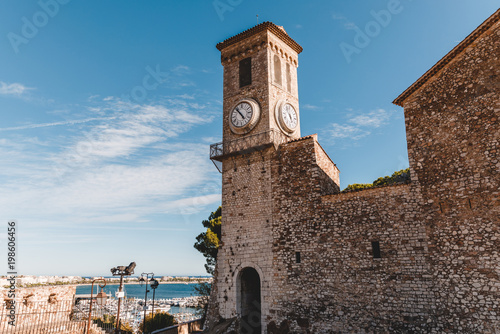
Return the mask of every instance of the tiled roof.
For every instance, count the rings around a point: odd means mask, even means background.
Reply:
[[[240,33],[217,44],[216,47],[220,51],[227,47],[265,30],[268,30],[285,42],[289,46],[298,53],[302,52],[303,48],[288,35],[283,29],[271,22],[266,21]]]
[[[447,54],[430,69],[414,83],[396,98],[393,103],[399,106],[403,106],[404,101],[417,90],[421,87],[431,78],[435,75],[445,66],[449,63],[460,53],[469,46],[487,30],[500,20],[500,8],[469,35],[460,43]]]
[[[316,135],[309,135],[307,136],[306,136],[290,140],[285,143],[288,143],[296,142],[312,138]]]

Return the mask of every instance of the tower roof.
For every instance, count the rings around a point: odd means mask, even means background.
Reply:
[[[271,22],[266,21],[225,40],[217,44],[216,48],[220,51],[229,46],[239,42],[247,38],[263,31],[268,30],[285,42],[289,46],[298,53],[302,52],[303,48],[289,36],[286,32],[283,27],[278,26]]]
[[[468,47],[472,45],[483,33],[493,26],[496,22],[500,21],[500,9],[499,9],[487,19],[478,27],[461,42],[456,46],[423,75],[402,93],[392,102],[399,106],[403,106],[404,101],[418,89],[423,86],[443,68]]]

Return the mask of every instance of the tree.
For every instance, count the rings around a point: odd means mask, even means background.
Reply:
[[[371,184],[351,184],[347,186],[344,190],[345,191],[357,190],[376,187],[378,186],[382,186],[400,183],[403,183],[411,181],[410,173],[410,169],[409,168],[397,171],[396,171],[390,176],[380,177]]]
[[[410,169],[408,168],[406,169],[394,172],[389,178],[389,176],[381,177],[376,180],[373,182],[373,186],[379,186],[388,185],[410,181]]]
[[[139,330],[140,333],[150,333],[156,330],[172,326],[178,323],[173,316],[166,312],[157,312],[153,315],[151,314],[147,314],[145,322],[141,323]],[[145,329],[143,328],[145,325]]]
[[[205,269],[209,274],[213,275],[215,267],[218,249],[220,245],[221,239],[221,207],[219,206],[217,210],[211,213],[207,220],[203,220],[202,223],[205,228],[207,228],[206,232],[200,233],[196,238],[196,242],[193,247],[198,250],[206,259]]]

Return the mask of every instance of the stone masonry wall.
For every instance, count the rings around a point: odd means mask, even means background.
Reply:
[[[261,281],[261,297],[262,317],[265,318],[268,314],[268,308],[271,301],[270,288],[272,284],[272,270],[271,229],[273,204],[271,195],[271,164],[273,149],[268,150],[237,157],[230,159],[223,164],[222,205],[222,245],[218,252],[217,267],[217,282],[219,313],[221,317],[227,319],[237,316],[240,307],[237,303],[238,292],[236,283],[240,270],[246,267],[252,267],[258,271]]]
[[[423,199],[423,219],[426,224],[429,246],[428,262],[432,269],[438,321],[444,325],[443,330],[465,333],[490,333],[500,329],[500,207],[499,197],[500,181],[499,174],[500,166],[498,145],[500,137],[499,121],[500,109],[500,22],[494,25],[443,69],[422,88],[413,94],[404,104],[410,165],[412,169],[412,179],[420,188]]]
[[[217,264],[216,286],[211,303],[211,319],[230,319],[239,316],[238,274],[245,266],[256,268],[261,280],[263,334],[324,333],[496,333],[500,330],[500,162],[498,156],[500,100],[500,23],[497,22],[446,65],[440,67],[428,81],[404,99],[404,108],[412,183],[340,193],[338,169],[319,144],[315,135],[292,140],[275,148],[227,158],[223,161],[222,241]],[[265,87],[252,87],[266,101],[261,107],[269,111],[274,98]],[[257,69],[269,79],[268,55],[266,50]],[[225,86],[224,118],[231,99],[247,91],[227,91]],[[272,115],[267,115],[257,126],[266,127]],[[224,119],[224,140],[232,137]],[[238,326],[234,323],[225,333],[239,333]],[[225,77],[238,71],[225,65]],[[247,40],[250,45],[263,36],[253,36]],[[375,256],[377,244],[380,248],[380,257]]]
[[[19,288],[16,289],[15,308],[15,327],[10,326],[8,322],[12,320],[6,315],[10,315],[11,300],[8,296],[8,289],[2,291],[0,295],[0,311],[1,315],[0,328],[0,332],[5,331],[10,334],[14,328],[16,332],[23,333],[40,331],[41,332],[50,327],[53,330],[58,327],[61,333],[72,333],[76,330],[83,330],[82,323],[77,322],[73,323],[70,322],[70,316],[74,302],[76,286],[45,286],[47,287]]]
[[[428,331],[433,325],[430,315],[433,296],[428,292],[431,285],[429,269],[425,262],[426,244],[425,227],[416,219],[419,215],[418,204],[412,195],[412,187],[408,184],[349,193],[340,193],[332,194],[324,184],[332,181],[325,172],[329,170],[322,158],[324,153],[314,137],[303,140],[281,146],[279,154],[281,159],[274,161],[278,176],[273,186],[273,197],[277,200],[273,228],[273,243],[275,284],[272,291],[276,306],[270,309],[271,318],[267,320],[269,333],[299,333],[370,332],[383,333],[389,331]],[[373,258],[371,241],[379,241],[382,258]],[[300,252],[300,264],[296,258],[296,252]]]

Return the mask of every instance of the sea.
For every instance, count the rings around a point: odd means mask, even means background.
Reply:
[[[195,283],[186,284],[180,283],[170,283],[168,284],[160,284],[155,291],[155,300],[160,299],[167,299],[188,297],[197,295],[194,289],[196,285]],[[124,284],[123,289],[127,298],[137,298],[144,299],[145,297],[146,287],[139,284]],[[195,309],[184,307],[180,307],[172,306],[170,310],[170,314],[183,313],[193,313]],[[109,284],[104,287],[104,292],[108,295],[115,296],[115,292],[119,289],[119,284]],[[76,288],[76,294],[91,294],[91,285],[78,285]],[[153,295],[153,290],[148,284],[148,292],[147,297],[148,301],[152,301]],[[98,294],[97,281],[94,285],[94,294]]]

